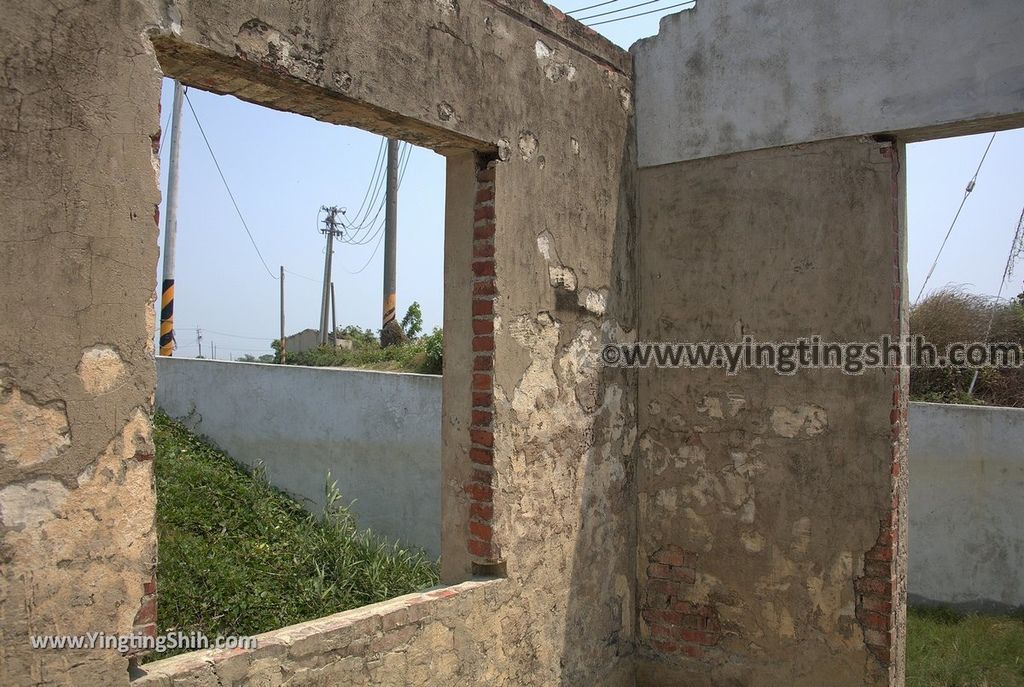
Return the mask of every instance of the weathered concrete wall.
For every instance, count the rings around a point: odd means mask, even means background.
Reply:
[[[636,326],[631,204],[632,132],[631,59],[596,35],[534,0],[439,0],[264,2],[101,0],[97,2],[7,3],[0,32],[5,65],[0,88],[3,157],[0,220],[3,228],[0,356],[3,366],[3,569],[0,683],[125,684],[128,661],[112,652],[32,652],[26,638],[33,633],[102,631],[122,634],[151,620],[155,554],[149,411],[155,378],[151,352],[158,199],[155,156],[161,71],[186,83],[338,123],[354,124],[439,149],[450,159],[446,245],[446,373],[444,381],[444,576],[449,583],[467,579],[475,570],[508,575],[483,603],[471,603],[439,621],[429,612],[408,631],[417,651],[370,646],[370,661],[403,666],[384,682],[399,684],[630,684],[634,570],[625,554],[633,544],[630,470],[635,386],[625,374],[603,371],[582,350],[619,326]],[[316,668],[300,673],[293,658],[271,647],[238,660],[240,682],[273,667],[296,684],[316,683],[348,666],[341,651],[318,654]],[[174,682],[209,680],[180,663]]]
[[[157,231],[153,216],[159,200],[152,145],[158,129],[159,78],[142,32],[153,14],[138,3],[4,3],[0,28],[0,250],[0,544],[0,683],[7,685],[124,683],[127,660],[110,651],[32,651],[30,634],[103,632],[120,635],[151,622],[151,596],[156,554],[149,412],[155,379],[152,356]]]
[[[636,59],[639,160],[644,167],[741,151],[856,135],[899,132],[907,139],[1024,126],[1024,57],[1019,38],[1024,29],[1024,5],[1018,0],[976,0],[968,6],[954,0],[893,1],[889,0],[795,0],[782,3],[759,0],[698,0],[695,8],[663,18],[658,36],[638,42],[632,49]]]
[[[912,403],[909,414],[910,437],[909,550],[908,593],[911,602],[949,604],[968,610],[1003,611],[1024,606],[1024,535],[1020,526],[1024,509],[1024,409]]]
[[[901,680],[903,657],[898,598],[903,577],[898,488],[905,379],[899,371],[874,370],[855,377],[832,370],[803,370],[789,377],[766,370],[745,370],[733,377],[718,369],[649,369],[640,370],[638,489],[639,684],[881,685]],[[755,340],[784,342],[817,334],[825,341],[869,341],[904,330],[903,263],[904,231],[899,204],[899,150],[891,144],[849,139],[713,158],[640,170],[640,340],[686,342]]]
[[[240,462],[252,467],[263,464],[270,482],[301,499],[310,509],[323,509],[328,473],[357,518],[360,525],[410,546],[424,549],[432,559],[440,556],[441,506],[441,378],[427,375],[301,367],[157,357],[157,406],[214,442]]]

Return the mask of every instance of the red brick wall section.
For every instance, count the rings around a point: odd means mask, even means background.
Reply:
[[[471,475],[464,488],[470,500],[470,511],[467,548],[476,563],[491,565],[500,560],[500,550],[493,537],[492,527],[493,511],[492,493],[493,483],[493,429],[494,303],[497,295],[494,235],[495,231],[495,161],[482,159],[478,167],[474,214],[472,315],[473,338],[472,342],[473,368],[471,391],[472,405],[470,433],[470,458],[473,464]]]
[[[143,635],[155,638],[157,633],[156,624],[157,607],[156,580],[155,576],[143,585],[143,596],[140,608],[134,619],[132,631],[133,635]]]
[[[879,536],[874,546],[864,556],[864,574],[856,579],[854,584],[856,597],[856,617],[862,628],[867,647],[883,666],[888,666],[890,659],[891,633],[893,622],[893,607],[892,564],[896,540],[895,515],[882,519]]]
[[[650,628],[650,643],[659,653],[680,655],[698,658],[703,656],[706,648],[717,645],[721,639],[722,631],[717,609],[711,604],[689,601],[696,575],[697,554],[674,546],[666,546],[653,553],[649,558],[647,570],[647,583],[641,615]]]

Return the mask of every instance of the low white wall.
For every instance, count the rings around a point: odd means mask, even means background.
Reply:
[[[360,526],[424,551],[434,559],[440,555],[441,490],[441,378],[437,376],[157,357],[157,406],[215,443],[242,464],[265,464],[270,482],[305,502],[311,509],[322,509],[328,472],[337,483],[345,502],[351,501]]]
[[[1024,606],[1024,409],[912,403],[909,412],[909,555],[908,592],[911,602],[950,604],[968,610],[1001,610]]]

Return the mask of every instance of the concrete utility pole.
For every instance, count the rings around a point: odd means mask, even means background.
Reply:
[[[160,341],[160,356],[172,356],[174,347],[173,310],[175,261],[176,225],[178,201],[178,188],[182,106],[184,98],[184,90],[180,82],[175,81],[170,136],[170,151],[167,204],[165,226],[161,304]]]
[[[330,285],[331,299],[331,320],[332,324],[331,335],[331,340],[332,346],[336,347],[337,343],[336,305],[335,292],[333,281]]]
[[[399,177],[399,141],[389,137],[387,144],[387,175],[385,217],[383,296],[383,310],[381,340],[381,346],[387,346],[401,342],[404,338],[396,319],[396,268],[398,189]]]
[[[324,221],[324,227],[319,231],[326,235],[327,241],[321,309],[319,340],[319,345],[327,345],[327,328],[329,324],[331,271],[333,252],[333,241],[336,236],[340,236],[342,232],[338,227],[338,215],[344,211],[336,207],[321,207],[328,214]]]
[[[202,351],[202,338],[201,329],[197,328],[196,331],[197,340],[198,348],[198,358],[203,358]]]
[[[285,322],[285,272],[283,266],[280,266],[280,337],[279,341],[280,359],[280,363],[283,364],[286,362],[286,345]]]

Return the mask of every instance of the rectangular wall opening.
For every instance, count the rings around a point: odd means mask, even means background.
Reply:
[[[481,185],[473,151],[391,123],[384,135],[350,128],[189,86],[184,92],[179,134],[177,231],[173,276],[173,355],[161,357],[161,316],[167,297],[162,254],[157,277],[157,412],[154,418],[159,559],[156,580],[136,621],[136,632],[161,637],[176,633],[206,636],[210,648],[233,648],[216,643],[216,637],[250,636],[435,587],[441,580],[442,478],[442,398],[449,393],[448,415],[465,415],[465,452],[470,444],[471,370],[457,367],[449,379],[450,360],[470,360],[473,332],[491,315],[473,309],[472,238]],[[396,139],[398,185],[396,295],[387,298],[385,276],[389,137]],[[163,197],[160,228],[161,251],[165,242],[174,86],[168,77],[163,85],[160,181]],[[460,549],[469,555],[485,524],[467,513],[445,516],[466,530]],[[141,655],[142,664],[205,646],[192,644]],[[446,581],[468,578],[466,561],[447,560]],[[448,244],[467,246],[465,253],[445,253]],[[326,258],[329,231],[334,259]],[[493,180],[489,184],[493,227]],[[446,274],[453,263],[465,269]]]

